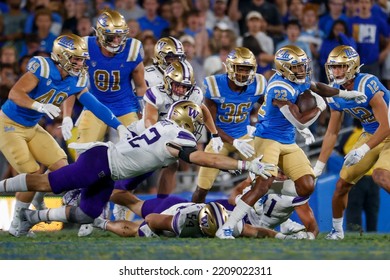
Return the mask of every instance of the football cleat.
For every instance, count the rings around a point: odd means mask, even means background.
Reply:
[[[229,228],[225,228],[221,227],[223,228],[219,228],[214,236],[220,239],[235,239],[233,235],[233,229]]]
[[[21,209],[19,214],[20,218],[19,220],[20,220],[18,233],[18,237],[23,236],[31,237],[35,237],[35,235],[31,230],[31,228],[35,225],[29,220],[29,216],[34,212],[33,210],[25,209]]]
[[[330,240],[340,240],[344,239],[344,233],[339,231],[336,231],[333,227],[331,231],[325,238],[325,239]]]
[[[83,237],[91,235],[93,231],[93,224],[82,224],[79,229],[78,234],[79,237]]]
[[[287,235],[289,234],[293,234],[301,231],[306,230],[305,226],[303,226],[303,225],[293,221],[290,219],[287,220],[281,224],[280,225],[280,232]]]

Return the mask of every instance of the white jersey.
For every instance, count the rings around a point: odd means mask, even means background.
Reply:
[[[195,203],[189,202],[187,203],[180,203],[172,206],[161,213],[162,214],[172,215],[173,217],[171,226],[174,231],[176,237],[191,237],[195,238],[204,236],[201,231],[199,225],[198,218],[200,210],[206,205],[202,203]]]
[[[164,73],[155,65],[151,65],[146,67],[145,66],[144,77],[148,88],[164,83]]]
[[[163,120],[167,117],[168,112],[171,106],[175,101],[168,94],[165,89],[163,85],[158,85],[148,89],[145,94],[143,98],[144,102],[150,104],[157,109],[158,113],[158,121]],[[202,104],[204,96],[202,90],[196,86],[192,91],[190,95],[183,100],[191,101],[200,106]],[[139,134],[145,129],[144,122],[144,117],[142,119],[136,122],[129,126],[129,130],[133,131],[134,133]]]
[[[112,180],[119,180],[133,177],[144,174],[148,172],[156,170],[175,162],[177,158],[171,155],[166,146],[167,143],[174,143],[180,146],[196,147],[196,139],[192,133],[178,126],[175,122],[168,120],[157,122],[157,123],[147,129],[140,135],[126,140],[122,140],[117,143],[108,142],[108,149],[109,165],[112,175]]]
[[[265,227],[268,228],[273,229],[278,226],[282,223],[286,221],[292,214],[295,207],[304,204],[308,202],[309,198],[296,197],[283,195],[279,194],[266,194],[263,198],[256,202],[256,203],[249,213],[248,218],[250,222],[253,226]]]

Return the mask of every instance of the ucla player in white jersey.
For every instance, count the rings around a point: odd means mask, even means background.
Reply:
[[[297,46],[289,45],[278,50],[275,55],[275,61],[276,72],[268,82],[264,101],[259,110],[259,117],[256,127],[254,143],[256,154],[264,154],[265,161],[278,165],[285,175],[294,182],[298,196],[304,197],[310,195],[314,190],[314,174],[310,163],[302,149],[295,142],[295,127],[302,129],[309,127],[318,117],[322,111],[326,109],[326,103],[321,97],[314,93],[318,106],[301,115],[298,110],[289,109],[295,106],[298,95],[311,88],[320,91],[316,85],[312,86],[310,80],[310,61],[305,52]],[[226,223],[217,232],[218,238],[234,238],[231,230],[236,223],[244,217],[254,203],[266,194],[278,172],[277,167],[272,173],[272,178],[267,179],[257,178],[253,187],[240,199]],[[320,93],[329,96],[340,94],[339,89],[333,89],[325,85],[321,86],[326,89]],[[361,97],[363,93],[350,93],[350,98]]]
[[[352,100],[348,101],[335,97],[326,99],[331,110],[331,115],[318,160],[314,168],[314,172],[317,177],[321,174],[337,140],[344,113],[350,114],[361,122],[363,132],[351,151],[345,156],[345,160],[340,173],[340,177],[336,184],[336,189],[332,197],[333,223],[333,228],[326,238],[336,240],[344,238],[343,223],[343,215],[347,204],[349,191],[369,169],[373,168],[373,180],[388,192],[390,192],[390,140],[389,109],[390,93],[375,75],[360,73],[360,56],[351,46],[340,45],[332,50],[325,65],[328,78],[335,88],[343,88],[349,90],[359,90],[366,94],[368,100],[360,105]]]
[[[249,142],[251,140],[247,134],[247,126],[250,125],[250,115],[255,105],[264,94],[267,83],[265,77],[256,73],[257,64],[256,59],[252,52],[248,49],[243,47],[237,47],[230,52],[226,60],[226,64],[227,74],[222,74],[206,77],[204,83],[206,88],[205,97],[205,104],[209,109],[215,121],[218,130],[217,134],[212,134],[212,140],[215,138],[222,138],[223,143],[223,148],[219,152],[220,154],[227,155],[232,152],[238,152],[241,158],[249,158],[253,156],[254,152],[254,148]],[[211,188],[219,172],[219,169],[204,168],[200,168],[198,176],[197,187],[192,197],[192,201],[197,202],[204,202],[207,194]],[[214,146],[215,142],[211,141],[205,148],[206,152],[218,151]]]
[[[51,58],[47,58],[36,56],[29,61],[27,68],[27,73],[23,75],[10,91],[9,98],[3,106],[0,112],[0,149],[11,165],[19,173],[36,173],[39,169],[39,162],[52,171],[67,165],[67,157],[54,138],[38,124],[44,114],[52,119],[59,116],[61,103],[70,96],[75,96],[88,108],[94,112],[104,123],[119,130],[122,138],[130,134],[127,130],[112,113],[109,109],[97,101],[88,91],[86,87],[87,79],[85,62],[89,57],[85,42],[79,37],[72,34],[60,36],[54,41]],[[33,194],[22,194],[16,193],[15,215],[8,233],[19,237],[18,222],[20,209],[29,207]]]
[[[177,39],[171,36],[159,39],[155,45],[154,50],[153,65],[145,67],[145,78],[148,88],[164,83],[164,73],[166,69],[172,62],[179,61],[184,62],[185,56],[184,48],[181,42]]]
[[[35,224],[41,221],[57,221],[87,224],[92,223],[94,219],[98,217],[109,200],[113,189],[115,181],[138,176],[171,164],[180,158],[187,162],[205,166],[230,170],[247,170],[266,178],[271,175],[267,172],[275,166],[260,162],[261,156],[251,161],[241,161],[228,157],[196,150],[196,137],[203,125],[203,115],[201,107],[190,101],[179,101],[172,105],[167,118],[146,129],[143,133],[130,139],[124,139],[116,144],[110,142],[72,143],[71,147],[75,148],[80,154],[76,162],[47,174],[20,174],[13,178],[7,179],[0,182],[0,192],[7,192],[20,191],[25,192],[32,191],[53,192],[57,194],[77,188],[82,188],[79,207],[69,205],[58,208],[36,211],[21,209],[21,222],[19,226],[19,232],[25,234]]]

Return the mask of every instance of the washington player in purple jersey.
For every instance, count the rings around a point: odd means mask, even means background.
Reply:
[[[367,97],[367,102],[359,104],[352,100],[346,100],[334,97],[327,99],[331,112],[330,121],[324,139],[319,157],[314,168],[315,176],[320,176],[336,142],[341,126],[344,112],[350,114],[360,122],[363,128],[363,132],[350,152],[345,156],[345,160],[340,173],[340,177],[336,184],[336,189],[333,195],[332,203],[333,217],[333,228],[326,238],[336,240],[344,238],[343,223],[343,214],[348,202],[348,194],[351,189],[364,175],[367,171],[373,168],[372,179],[390,194],[390,140],[389,109],[390,93],[375,75],[360,73],[360,56],[351,46],[342,45],[333,49],[329,55],[325,68],[329,81],[333,83],[333,87],[351,90],[358,90],[364,92]]]
[[[88,91],[86,87],[87,80],[85,62],[89,57],[85,43],[80,37],[72,34],[59,36],[54,42],[51,58],[46,58],[38,56],[32,58],[29,62],[27,68],[27,73],[23,75],[10,91],[9,98],[3,106],[0,112],[0,149],[11,165],[19,173],[35,173],[40,169],[39,162],[52,171],[67,165],[67,158],[65,153],[60,147],[53,137],[38,124],[40,120],[45,114],[52,119],[59,116],[60,112],[59,107],[64,100],[71,96],[77,97],[81,103],[94,112],[103,122],[119,131],[122,138],[129,135],[128,131],[112,113],[109,109],[97,101]],[[21,208],[28,208],[32,199],[32,194],[16,194],[16,202],[13,221],[8,232],[16,237],[20,235],[17,225],[18,216]]]
[[[270,174],[267,172],[275,166],[260,162],[261,156],[251,161],[242,161],[219,155],[196,150],[196,137],[203,125],[203,115],[201,107],[190,101],[178,101],[172,105],[166,120],[161,121],[150,127],[138,136],[128,139],[124,139],[115,144],[108,142],[74,143],[70,145],[81,154],[76,162],[48,174],[21,174],[13,178],[0,181],[0,192],[27,191],[39,191],[60,193],[74,189],[81,188],[81,198],[79,207],[71,206],[65,206],[60,208],[37,211],[37,215],[21,215],[24,220],[20,222],[19,229],[21,233],[27,232],[31,226],[39,221],[60,221],[87,224],[93,222],[94,218],[98,217],[109,200],[113,189],[115,181],[138,176],[170,164],[180,158],[190,163],[228,170],[248,170],[267,179]],[[31,213],[22,211],[22,213]]]

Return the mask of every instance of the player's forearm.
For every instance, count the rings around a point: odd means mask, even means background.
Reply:
[[[378,128],[373,135],[366,144],[372,149],[378,145],[385,140],[385,138],[390,136],[390,129],[388,126],[380,124]]]
[[[62,105],[63,118],[66,117],[71,117],[76,97],[74,96],[75,95],[71,96],[64,101]]]

